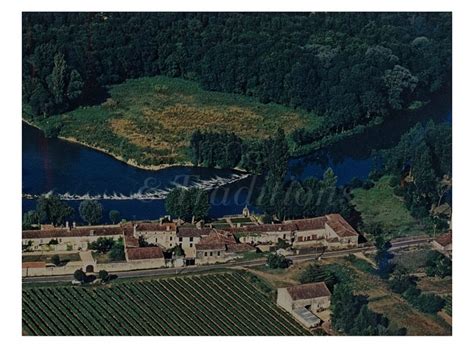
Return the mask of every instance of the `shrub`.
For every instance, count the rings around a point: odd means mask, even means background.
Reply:
[[[399,186],[400,185],[400,181],[398,177],[394,176],[391,176],[389,182],[389,186],[394,188]]]
[[[118,241],[114,243],[108,254],[110,260],[113,261],[121,261],[125,260],[125,255],[123,241],[124,240],[120,239]]]
[[[429,276],[438,276],[442,278],[447,276],[451,276],[452,272],[452,261],[447,257],[440,253],[436,251],[430,251],[427,258],[426,267],[426,274]]]
[[[51,258],[51,262],[57,266],[58,266],[62,263],[61,262],[59,255],[53,255]]]
[[[80,269],[79,269],[74,272],[74,277],[77,281],[84,282],[86,280],[86,276],[85,272],[84,272]]]
[[[291,262],[282,255],[273,254],[269,254],[267,258],[267,264],[270,268],[274,269],[281,268],[288,268]]]
[[[109,273],[105,270],[100,270],[99,273],[99,277],[103,283],[104,282],[105,282],[109,280]]]
[[[54,123],[56,124],[51,123],[47,123],[43,128],[43,131],[46,138],[57,138],[62,128],[62,124],[60,124]]]
[[[96,241],[89,243],[88,244],[88,248],[99,252],[104,254],[110,251],[116,243],[113,238],[111,238],[99,237]]]

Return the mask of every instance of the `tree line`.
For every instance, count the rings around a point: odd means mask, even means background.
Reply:
[[[329,130],[339,132],[367,123],[377,117],[384,118],[392,111],[416,106],[429,100],[432,96],[451,84],[451,14],[446,13],[23,13],[23,100],[32,115],[43,116],[60,113],[80,105],[94,104],[104,99],[106,85],[119,83],[127,79],[160,74],[194,80],[207,90],[235,93],[256,97],[264,103],[273,102],[300,108],[326,117],[320,130],[298,130],[294,135],[295,142],[303,144],[313,141]]]
[[[61,200],[59,196],[52,194],[54,195],[43,195],[38,198],[35,209],[34,210],[30,210],[23,214],[22,225],[22,229],[30,229],[41,224],[51,224],[55,226],[63,226],[66,222],[67,219],[71,219],[75,214],[75,210],[65,202]],[[95,225],[101,223],[103,216],[103,205],[97,201],[91,200],[85,200],[80,203],[79,208],[79,215],[83,221],[89,225]],[[111,223],[116,224],[121,221],[121,215],[119,211],[115,210],[110,210],[108,216]]]
[[[380,152],[383,163],[382,171],[394,176],[397,183],[396,193],[404,198],[404,202],[412,215],[417,218],[432,218],[435,224],[440,224],[447,228],[447,223],[442,217],[437,215],[437,208],[446,203],[451,204],[452,174],[452,132],[451,125],[446,123],[436,124],[430,121],[424,125],[419,123],[401,137],[400,141],[395,147]]]

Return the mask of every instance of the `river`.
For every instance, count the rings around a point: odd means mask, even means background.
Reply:
[[[211,202],[210,216],[217,217],[224,215],[240,213],[249,200],[249,194],[262,179],[254,176],[247,176],[235,171],[190,167],[173,167],[157,171],[142,170],[128,165],[108,155],[81,145],[58,139],[48,139],[37,129],[23,123],[22,130],[23,155],[22,160],[22,191],[24,195],[36,196],[44,193],[53,192],[59,195],[77,210],[82,199],[92,198],[100,201],[104,208],[104,222],[107,222],[108,211],[115,209],[120,211],[124,219],[154,219],[165,214],[164,198],[170,189],[178,185],[203,187],[210,190]],[[320,177],[329,166],[333,169],[338,178],[338,184],[344,185],[355,177],[365,179],[374,166],[371,157],[372,151],[392,147],[399,141],[401,135],[417,122],[432,119],[438,122],[451,122],[451,101],[449,97],[444,96],[418,111],[395,115],[385,123],[343,140],[334,145],[304,157],[291,159],[288,164],[288,175],[293,178],[302,179],[312,176]],[[23,212],[34,208],[36,203],[34,199],[23,198]],[[81,220],[76,215],[75,220]]]

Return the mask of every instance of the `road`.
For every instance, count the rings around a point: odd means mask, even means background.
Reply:
[[[218,264],[199,266],[191,266],[179,268],[163,268],[143,270],[117,272],[113,273],[121,279],[128,278],[150,277],[165,275],[173,275],[194,273],[226,268],[229,269],[235,269],[258,266],[266,264],[266,257],[249,261],[237,261],[224,264]],[[287,256],[295,263],[313,260],[318,257],[325,258],[341,257],[358,252],[366,252],[375,251],[375,246],[365,246],[351,249],[347,249],[338,251],[327,251],[321,254],[321,252],[301,255]],[[23,283],[46,283],[69,282],[73,279],[72,275],[60,276],[31,277],[23,278]],[[392,242],[392,250],[413,246],[426,244],[431,241],[427,236],[414,239],[400,239]]]

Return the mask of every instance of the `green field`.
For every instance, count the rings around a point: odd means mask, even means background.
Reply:
[[[151,280],[125,282],[99,287],[24,287],[23,292],[23,334],[28,335],[308,335],[307,331],[292,319],[290,315],[280,309],[263,293],[254,286],[245,274],[234,272]]]
[[[390,176],[384,176],[374,184],[375,186],[368,190],[361,188],[354,189],[352,192],[353,196],[352,202],[355,206],[355,209],[360,212],[364,224],[379,224],[384,231],[390,234],[391,237],[397,237],[422,234],[426,232],[420,222],[411,216],[402,199],[394,194],[394,189],[389,184],[390,180]]]
[[[109,87],[109,98],[99,106],[81,107],[70,112],[40,120],[33,120],[33,123],[41,128],[59,129],[59,136],[71,138],[106,151],[122,159],[141,165],[154,165],[184,163],[189,161],[187,150],[191,134],[195,129],[234,132],[244,139],[261,138],[271,136],[280,126],[288,133],[297,128],[318,126],[322,119],[311,114],[273,103],[263,104],[253,98],[234,94],[204,91],[196,82],[160,76],[128,80],[121,84]]]

